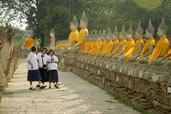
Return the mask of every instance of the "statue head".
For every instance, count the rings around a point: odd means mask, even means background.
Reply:
[[[83,13],[80,21],[80,28],[87,28],[88,24],[88,20],[86,15],[84,11]]]
[[[132,23],[131,22],[128,30],[127,33],[127,39],[132,39],[133,35],[134,35],[134,31],[132,27]]]
[[[50,37],[52,37],[50,38],[55,37],[54,29],[52,28],[50,32]]]
[[[141,25],[141,22],[139,21],[137,28],[135,31],[135,37],[136,39],[141,38],[143,37],[144,31]]]
[[[107,36],[106,34],[106,39],[108,40],[112,40],[112,32],[110,27],[108,30]]]
[[[126,37],[127,32],[126,34],[125,29],[124,25],[123,24],[122,28],[121,33],[120,31],[119,38],[120,40],[124,40]]]
[[[73,30],[77,29],[78,25],[78,20],[77,22],[76,16],[74,16],[72,22],[70,24],[70,29]]]
[[[155,32],[155,29],[152,24],[151,19],[149,19],[149,24],[145,31],[145,37],[148,38],[152,38]]]
[[[106,32],[107,31],[103,30],[101,36],[101,40],[106,40]]]
[[[159,25],[157,34],[158,34],[159,37],[166,37],[168,31],[168,27],[165,23],[165,21],[163,17],[160,25]]]
[[[118,39],[119,35],[119,33],[116,25],[115,28],[115,29],[113,33],[112,38],[114,40]]]

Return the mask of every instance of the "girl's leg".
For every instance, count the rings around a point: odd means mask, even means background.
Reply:
[[[39,80],[38,83],[37,87],[41,87],[40,84],[41,86],[41,82]]]
[[[58,82],[55,82],[55,86],[58,90],[59,89]]]
[[[51,88],[51,82],[49,82],[49,88]]]
[[[30,88],[28,89],[33,90],[34,90],[32,85],[32,81],[28,82],[30,83]]]
[[[32,81],[28,82],[30,83],[30,87],[32,87]]]

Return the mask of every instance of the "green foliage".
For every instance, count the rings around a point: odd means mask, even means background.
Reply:
[[[23,48],[25,41],[26,38],[30,37],[30,36],[32,32],[31,30],[21,30],[17,28],[14,28],[15,35],[16,43],[16,47],[20,49]]]
[[[49,38],[50,38],[49,34],[51,29],[54,28],[55,32],[56,39],[59,40],[63,39],[67,39],[70,31],[69,26],[70,22],[75,14],[79,20],[83,11],[85,11],[89,20],[89,24],[88,27],[89,31],[99,30],[110,28],[114,31],[114,26],[117,25],[120,31],[123,24],[125,25],[126,29],[128,29],[130,21],[135,29],[139,20],[141,20],[144,30],[147,26],[149,18],[151,18],[156,31],[162,17],[164,17],[169,27],[170,28],[171,24],[171,1],[167,0],[11,0],[0,0],[0,7],[9,9],[10,10],[0,10],[0,14],[6,11],[9,16],[10,14],[13,20],[18,14],[22,18],[26,18],[28,26],[27,29],[33,30],[33,37],[40,39],[41,43],[41,47],[49,44]],[[171,29],[169,30],[169,36],[171,33]],[[13,11],[15,13],[10,13]]]
[[[40,39],[35,39],[34,43],[34,47],[35,46],[38,48],[40,48]]]
[[[161,6],[163,2],[163,0],[133,0],[137,5],[143,8],[149,10],[153,10],[151,9],[157,8]]]

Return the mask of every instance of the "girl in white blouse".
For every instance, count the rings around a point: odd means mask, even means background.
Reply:
[[[51,88],[51,83],[55,84],[54,85],[55,88],[56,86],[57,90],[59,88],[58,85],[58,74],[57,67],[58,59],[54,54],[56,53],[52,50],[50,50],[49,53],[48,60],[47,58],[48,68],[48,74],[49,88]]]
[[[39,65],[36,53],[37,51],[36,47],[32,47],[31,50],[31,51],[28,56],[27,59],[27,61],[28,65],[27,63],[28,73],[27,79],[30,83],[30,88],[28,89],[33,90],[34,90],[32,86],[32,82],[34,81],[38,81],[40,85],[40,82],[42,79],[40,75],[39,68],[38,70],[39,66]]]

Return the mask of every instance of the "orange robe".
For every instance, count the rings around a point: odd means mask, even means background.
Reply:
[[[81,28],[80,32],[79,33],[79,37],[76,39],[78,43],[75,45],[80,46],[84,43],[85,36],[86,37],[88,34],[88,29],[86,28]]]
[[[127,63],[131,57],[138,51],[138,48],[140,44],[144,44],[143,39],[141,38],[139,38],[135,43],[133,47],[124,55],[124,59]]]
[[[110,43],[108,47],[107,52],[104,54],[110,54],[112,51],[115,45],[117,45],[119,42],[119,40],[113,40],[115,41],[110,41]]]
[[[144,57],[144,56],[148,51],[151,46],[155,46],[155,42],[154,38],[149,38],[151,39],[147,40],[143,47],[142,51],[141,52],[141,56],[139,57]]]
[[[170,55],[168,58],[168,60],[171,60],[171,49],[169,49],[168,54],[169,55]]]
[[[118,45],[116,49],[113,51],[113,55],[115,55],[119,52],[120,48],[124,45],[125,46],[127,42],[127,40],[121,40]]]
[[[151,64],[153,60],[158,58],[161,57],[166,56],[168,54],[169,46],[169,42],[167,38],[166,37],[162,37],[162,39],[161,37],[157,44],[151,55],[149,56],[148,60],[149,64]]]
[[[69,36],[69,37],[68,41],[69,39],[68,45],[69,43],[69,47],[72,47],[73,42],[77,42],[77,41],[79,34],[78,30],[72,30]]]
[[[34,40],[31,38],[27,38],[24,45],[24,48],[31,48],[34,44]]]
[[[130,49],[134,46],[134,42],[135,43],[133,39],[129,39],[128,41],[127,39],[127,42],[124,48],[123,49],[123,54],[126,54],[129,50]]]
[[[102,48],[100,54],[102,56],[104,56],[109,46],[110,41],[104,40],[102,46]]]

